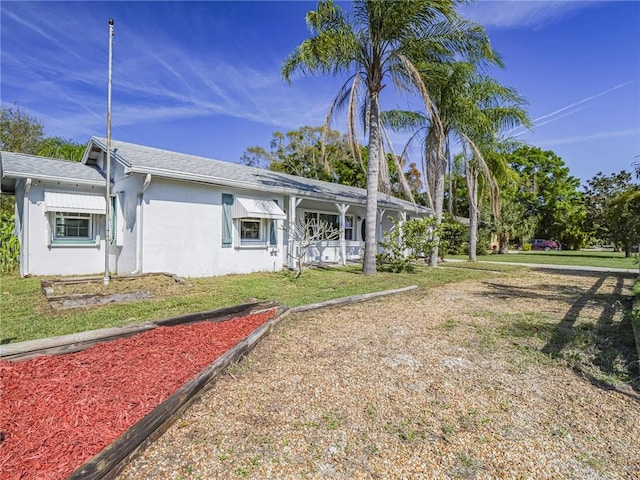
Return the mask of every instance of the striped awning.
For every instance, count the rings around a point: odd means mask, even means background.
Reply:
[[[279,207],[275,201],[271,200],[261,200],[235,197],[233,218],[262,218],[280,220],[286,219],[286,215],[283,210]]]
[[[103,215],[106,214],[106,202],[104,196],[86,194],[53,192],[46,191],[44,196],[46,211],[51,212],[80,213],[99,214]]]

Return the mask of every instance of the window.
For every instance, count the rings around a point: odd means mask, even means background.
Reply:
[[[349,215],[345,215],[345,234],[344,236],[345,240],[354,240],[353,220],[353,216]]]
[[[304,217],[305,223],[311,231],[311,235],[315,236],[313,231],[322,225],[326,225],[326,228],[322,229],[323,237],[317,240],[335,240],[339,238],[337,234],[331,235],[332,232],[339,232],[340,226],[339,215],[319,213],[320,212],[305,212]]]
[[[54,240],[88,240],[92,239],[92,223],[90,214],[83,214],[56,212],[55,217]]]
[[[262,225],[263,223],[261,219],[251,218],[245,219],[240,219],[240,237],[241,241],[245,242],[261,242],[263,239],[263,230]]]

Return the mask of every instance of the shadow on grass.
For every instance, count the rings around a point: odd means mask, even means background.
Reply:
[[[635,275],[589,272],[579,272],[566,270],[553,273],[567,276],[567,281],[561,284],[541,283],[534,288],[525,288],[486,282],[493,292],[489,294],[501,299],[518,298],[532,298],[553,301],[564,301],[568,306],[567,311],[557,324],[535,324],[521,325],[521,328],[546,342],[541,351],[551,357],[565,361],[576,373],[590,381],[594,386],[608,390],[614,390],[640,402],[640,396],[627,389],[615,386],[622,382],[640,393],[638,362],[632,326],[632,296],[624,293],[625,279],[634,279]],[[594,320],[578,322],[586,307],[600,311],[598,318]],[[589,288],[585,289],[571,282],[571,277],[591,277],[592,282]],[[603,292],[603,287],[608,279],[614,279],[614,287]]]

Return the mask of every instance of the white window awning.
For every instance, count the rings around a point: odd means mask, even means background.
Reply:
[[[106,215],[106,202],[104,196],[86,194],[53,192],[47,191],[44,193],[45,207],[45,211],[50,212],[83,213]]]
[[[235,197],[233,218],[262,218],[280,220],[286,219],[286,215],[283,210],[279,207],[275,201],[271,200],[261,200]]]

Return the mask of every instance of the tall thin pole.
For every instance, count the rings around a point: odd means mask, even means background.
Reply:
[[[106,173],[106,200],[105,223],[105,268],[103,280],[103,285],[108,285],[110,280],[109,265],[109,260],[111,237],[111,210],[110,187],[111,145],[111,104],[112,82],[112,72],[114,24],[113,18],[108,20],[109,28],[109,51],[108,74],[108,93],[107,116]]]

